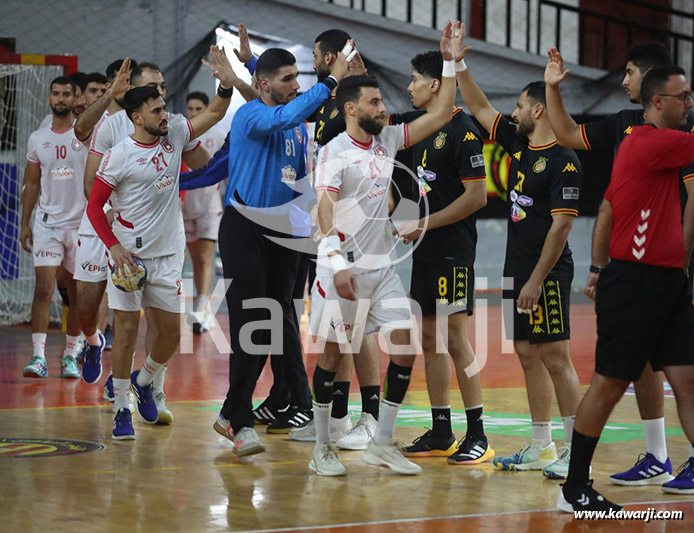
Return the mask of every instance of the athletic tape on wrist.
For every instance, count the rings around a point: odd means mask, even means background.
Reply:
[[[322,238],[318,246],[318,257],[327,257],[332,252],[341,252],[341,244],[339,236],[335,235],[333,235]]]
[[[454,65],[455,71],[456,72],[462,72],[466,70],[467,68],[466,64],[463,58],[460,61],[456,61]]]
[[[341,253],[336,253],[328,258],[330,266],[334,273],[340,272],[340,271],[349,269],[349,266],[344,258]]]
[[[442,76],[445,77],[453,77],[455,76],[455,72],[454,61],[446,60],[444,60],[443,63]]]

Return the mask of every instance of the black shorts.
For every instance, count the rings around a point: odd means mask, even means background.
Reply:
[[[453,314],[464,312],[473,315],[474,287],[474,270],[473,265],[466,265],[456,266],[449,264],[428,263],[413,261],[410,291],[412,299],[418,303],[424,316],[432,316],[437,314],[437,309],[444,305],[453,306],[456,310]]]
[[[519,341],[527,340],[530,344],[538,344],[570,339],[570,321],[569,316],[571,285],[572,279],[560,279],[549,277],[544,282],[536,310],[529,314],[519,313],[516,304],[520,293],[527,280],[513,278],[513,289],[504,290],[502,304],[506,329],[506,338],[510,340]],[[509,327],[510,324],[514,325],[511,332]]]
[[[623,380],[636,381],[640,376],[648,360],[656,371],[670,365],[694,365],[694,311],[687,277],[681,269],[660,267],[625,261],[612,260],[599,276],[596,288],[597,340],[595,370],[598,374]]]

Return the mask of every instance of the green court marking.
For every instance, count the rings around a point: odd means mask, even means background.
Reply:
[[[485,411],[484,416],[485,433],[491,434],[531,438],[531,419],[529,415]],[[608,422],[600,438],[601,443],[612,443],[643,440],[643,430],[640,424]],[[431,411],[427,408],[408,406],[403,406],[400,410],[397,422],[398,426],[417,428],[431,427]],[[452,429],[458,433],[460,438],[466,429],[466,418],[464,410],[451,410]],[[552,422],[552,435],[554,440],[563,440],[564,436],[563,425],[560,418],[554,418]],[[353,422],[358,421],[361,408],[360,402],[349,402]],[[665,427],[666,436],[676,436],[685,434],[680,428]],[[199,410],[219,411],[220,406],[200,407]],[[256,402],[256,406],[261,403]]]

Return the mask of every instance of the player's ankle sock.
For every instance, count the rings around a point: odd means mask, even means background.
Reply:
[[[164,385],[166,377],[167,369],[167,363],[165,363],[156,374],[152,382],[153,387],[154,391],[163,392]]]
[[[334,380],[336,373],[325,370],[318,365],[316,366],[313,377],[313,398],[316,403],[324,405],[332,403],[333,395]]]
[[[465,408],[467,423],[467,427],[466,431],[468,436],[474,437],[477,439],[483,440],[485,437],[483,421],[483,405]]]
[[[694,443],[690,443],[689,446],[689,457],[694,458]]]
[[[97,347],[101,346],[101,341],[99,336],[100,332],[98,327],[92,335],[85,335],[87,342],[90,346],[94,346]]]
[[[445,438],[450,436],[452,434],[450,408],[450,404],[445,406],[431,406],[432,418],[432,433]]]
[[[316,436],[316,446],[319,446],[327,442],[330,442],[330,423],[332,402],[324,404],[313,401],[313,411]]]
[[[380,385],[376,385],[374,386],[370,386],[360,387],[362,408],[362,412],[371,414],[376,421],[379,417]]]
[[[337,418],[344,418],[348,413],[348,408],[350,384],[349,380],[340,382],[334,382],[332,402],[332,417]]]
[[[45,347],[47,335],[46,333],[32,333],[33,354],[41,357],[45,359]]]
[[[114,399],[114,408],[116,412],[122,409],[129,409],[129,402],[128,393],[130,386],[130,379],[120,379],[113,377]]]
[[[210,299],[209,295],[203,294],[199,295],[198,294],[196,305],[196,313],[202,314],[206,312],[206,309]]]
[[[575,415],[568,416],[562,417],[562,419],[564,430],[564,436],[565,434],[564,442],[566,446],[571,446],[573,431],[574,427]]]
[[[546,422],[532,422],[532,440],[538,443],[543,448],[550,444],[552,440],[551,435],[551,420]]]
[[[661,463],[666,461],[668,456],[665,435],[665,419],[665,417],[641,421],[643,426],[647,452],[652,454]]]
[[[78,335],[76,336],[66,335],[66,341],[65,348],[63,356],[70,356],[74,358],[77,352],[77,348],[79,344],[80,336]]]
[[[565,485],[575,487],[582,485],[588,482],[590,473],[590,465],[596,447],[599,440],[599,438],[590,437],[580,433],[574,429],[572,438],[571,457],[568,474]]]
[[[157,373],[162,367],[165,363],[158,363],[152,359],[151,355],[147,355],[146,360],[142,367],[137,376],[137,384],[141,387],[145,386],[151,383]]]
[[[381,404],[380,411],[380,416],[374,438],[375,443],[380,446],[385,445],[391,442],[393,438],[393,433],[396,420],[400,405],[391,402],[386,399],[384,399]]]
[[[398,405],[402,403],[408,388],[411,376],[412,368],[398,365],[390,361],[387,371],[386,378],[384,399],[391,403]]]

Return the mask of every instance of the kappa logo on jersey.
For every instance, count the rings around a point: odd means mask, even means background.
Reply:
[[[51,170],[52,175],[55,180],[68,180],[74,178],[74,169],[62,165]]]
[[[139,165],[143,166],[150,162],[150,159],[146,158],[142,157],[144,158],[139,158],[136,160]]]
[[[577,169],[573,163],[570,162],[566,164],[566,165],[562,171],[563,172],[578,172]]]
[[[383,197],[387,189],[386,189],[385,185],[381,184],[377,182],[373,182],[372,190],[368,193],[367,198],[369,201],[373,201]]]
[[[168,153],[172,153],[174,149],[174,148],[173,144],[167,139],[163,139],[161,143],[161,146],[164,151]]]
[[[444,147],[446,140],[447,134],[443,132],[439,132],[433,143],[434,148],[436,149],[440,149]]]
[[[464,143],[466,141],[472,141],[477,140],[477,137],[471,132],[466,132],[466,133],[463,139]]]
[[[82,142],[81,142],[76,138],[72,140],[71,145],[71,146],[73,150],[78,151],[82,150],[83,146]]]
[[[384,147],[379,144],[378,144],[373,147],[373,152],[379,159],[383,159],[386,157],[387,153]]]
[[[157,194],[160,194],[173,187],[176,181],[174,177],[170,175],[166,174],[157,179],[154,183],[155,188],[157,189]]]
[[[562,195],[564,200],[579,200],[579,196],[580,192],[578,187],[564,187],[562,190]]]
[[[302,134],[300,129],[299,128],[295,128],[295,134],[297,139],[297,143],[302,144]]]
[[[284,183],[293,183],[296,181],[297,173],[295,169],[291,165],[287,165],[281,169],[282,174],[281,181]]]
[[[484,159],[484,155],[480,154],[478,154],[470,157],[471,167],[474,168],[480,167],[484,167],[485,164]]]
[[[42,146],[45,150],[46,149],[50,148],[52,144],[50,141],[47,141],[42,144]]]
[[[532,168],[535,173],[539,173],[543,172],[546,168],[548,160],[547,158],[541,157],[534,163],[534,164]]]
[[[632,126],[628,126],[624,131],[623,133],[626,135],[630,135],[631,134],[633,129]]]
[[[339,112],[337,108],[334,108],[329,117],[329,119],[333,119],[337,116]]]
[[[520,161],[521,159],[521,151],[519,151],[515,153],[514,152],[513,156],[516,160]]]

